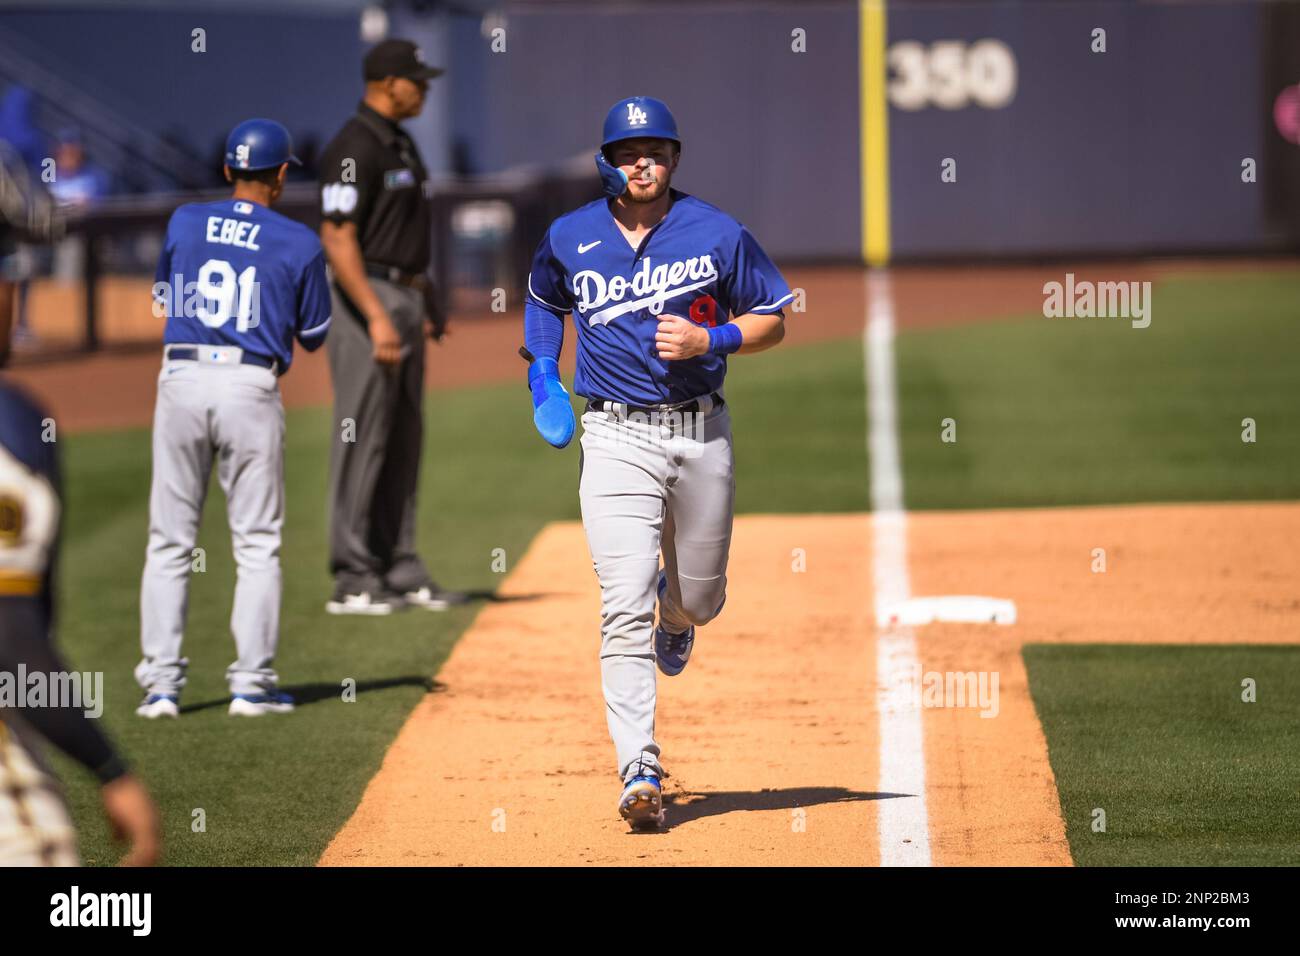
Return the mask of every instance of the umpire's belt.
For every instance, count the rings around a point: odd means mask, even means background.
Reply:
[[[397,284],[423,291],[429,284],[428,277],[424,274],[406,272],[398,268],[377,263],[365,262],[365,271],[368,276],[384,279]]]
[[[194,361],[203,364],[223,365],[227,366],[236,364],[251,365],[269,369],[278,374],[278,364],[275,360],[256,355],[234,346],[182,345],[167,345],[164,349],[164,361]]]
[[[632,414],[636,414],[648,417],[654,415],[708,413],[725,405],[724,398],[715,391],[706,396],[684,402],[645,406],[639,406],[599,399],[589,399],[586,405],[587,411],[609,412],[624,418]]]

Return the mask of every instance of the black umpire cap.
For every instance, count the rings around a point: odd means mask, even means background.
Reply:
[[[416,81],[429,79],[442,75],[445,71],[424,62],[419,48],[411,40],[389,39],[378,44],[366,54],[363,63],[364,78],[367,82],[381,80],[391,76],[405,78]]]

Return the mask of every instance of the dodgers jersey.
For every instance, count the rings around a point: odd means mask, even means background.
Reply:
[[[558,317],[572,313],[578,341],[574,392],[585,397],[639,405],[683,402],[721,389],[726,371],[726,355],[705,354],[688,360],[666,361],[659,359],[655,339],[660,316],[669,314],[700,321],[711,298],[717,324],[746,313],[777,313],[794,297],[783,277],[749,232],[721,210],[690,195],[672,189],[673,201],[665,217],[645,236],[638,249],[633,249],[619,228],[606,199],[597,200],[555,220],[537,249],[529,277],[525,310],[543,309]]]
[[[211,203],[182,205],[171,216],[156,273],[155,296],[164,301],[168,317],[163,342],[237,346],[254,355],[277,361],[281,374],[291,365],[294,337],[310,352],[322,345],[332,314],[322,246],[313,230],[262,205],[242,200],[229,199]]]

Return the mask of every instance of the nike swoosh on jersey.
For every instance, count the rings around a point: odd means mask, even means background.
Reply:
[[[598,240],[584,244],[580,243],[578,246],[578,253],[583,254],[601,243],[604,240]]]

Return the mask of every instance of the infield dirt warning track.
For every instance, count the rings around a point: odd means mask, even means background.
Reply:
[[[327,849],[323,864],[548,865],[613,864],[874,864],[877,860],[874,731],[869,606],[835,595],[842,578],[869,581],[867,517],[747,518],[736,525],[727,613],[701,635],[688,670],[676,679],[659,678],[659,737],[663,745],[670,830],[661,834],[631,834],[615,810],[620,785],[606,728],[599,670],[599,595],[581,525],[548,525],[504,584],[502,595],[519,598],[487,606],[437,676],[446,689],[425,697],[394,742],[354,816]],[[791,573],[791,550],[795,546],[828,563],[823,574]]]
[[[352,817],[323,854],[322,865],[578,865],[589,864],[876,865],[880,862],[877,812],[883,800],[916,800],[916,794],[879,793],[870,515],[746,516],[737,520],[725,614],[701,631],[689,668],[679,678],[659,678],[659,735],[668,771],[666,833],[633,835],[614,810],[619,788],[600,695],[598,590],[580,524],[548,525],[502,587],[503,601],[486,607],[438,674],[439,687],[414,710]],[[1134,505],[1130,506],[909,514],[909,551],[915,593],[1001,593],[1016,600],[1020,616],[1013,626],[933,625],[917,628],[918,654],[924,673],[995,672],[1000,676],[996,716],[983,717],[979,706],[924,707],[923,739],[932,862],[938,865],[1069,865],[1071,861],[1046,744],[1033,707],[1020,650],[1026,642],[1290,643],[1300,616],[1282,570],[1300,558],[1300,504]],[[1103,575],[1090,570],[1094,547],[1107,547],[1111,562]]]

